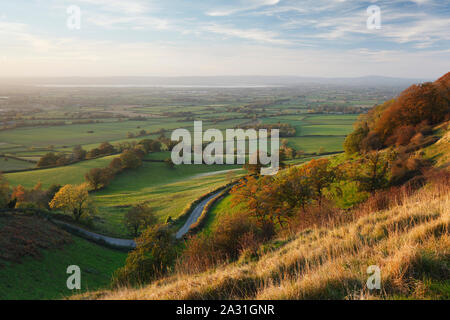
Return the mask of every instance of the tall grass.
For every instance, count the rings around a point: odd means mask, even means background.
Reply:
[[[449,175],[442,175],[432,178],[431,182],[418,191],[393,194],[396,200],[390,199],[388,208],[380,211],[373,211],[369,208],[361,208],[351,217],[337,221],[331,221],[325,226],[315,226],[287,236],[261,248],[257,261],[238,262],[219,266],[202,273],[192,274],[179,273],[141,288],[128,288],[82,296],[79,298],[136,299],[375,299],[414,298],[449,298],[448,283],[450,276],[450,245],[449,226],[450,218]],[[368,276],[366,272],[369,265],[378,265],[381,270],[382,285],[381,290],[370,290],[365,286]]]

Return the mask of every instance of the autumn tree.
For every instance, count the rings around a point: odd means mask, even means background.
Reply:
[[[94,168],[89,171],[89,172],[85,174],[85,179],[88,184],[95,190],[99,190],[99,189],[103,188],[109,184],[113,177],[113,173],[111,169],[109,168]]]
[[[132,150],[126,150],[120,155],[120,159],[122,163],[122,167],[125,169],[134,169],[139,168],[142,164],[142,159]]]
[[[310,186],[313,198],[314,198],[320,202],[323,196],[323,189],[329,187],[338,177],[338,169],[331,167],[330,163],[328,159],[322,158],[324,159],[313,159],[308,163],[304,165],[299,169],[302,174],[308,178],[308,182]]]
[[[111,154],[115,152],[115,148],[108,142],[103,142],[98,148],[101,154],[106,155]]]
[[[154,209],[148,206],[140,204],[130,209],[125,215],[124,220],[125,225],[130,232],[136,237],[138,236],[141,230],[149,227],[153,225],[158,221],[154,213]]]
[[[117,173],[123,170],[123,166],[122,161],[118,156],[117,158],[115,158],[110,162],[109,167],[112,171],[113,173]]]
[[[49,204],[51,209],[61,209],[67,212],[72,213],[76,221],[79,221],[81,217],[86,215],[93,214],[95,210],[94,208],[88,192],[88,184],[83,184],[81,185],[66,185],[59,190],[56,194],[53,199]]]

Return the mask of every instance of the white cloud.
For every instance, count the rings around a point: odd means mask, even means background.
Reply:
[[[238,6],[227,7],[219,8],[206,12],[207,15],[215,17],[223,16],[227,16],[241,12],[258,9],[258,8],[266,6],[273,6],[279,3],[281,0],[248,0]]]
[[[100,6],[103,10],[123,13],[130,14],[141,14],[147,12],[151,9],[151,1],[133,0],[76,0],[72,0],[72,2],[75,1],[92,5]]]
[[[101,27],[113,29],[116,28],[127,28],[137,30],[150,28],[159,30],[163,30],[168,29],[170,24],[168,20],[145,16],[116,16],[101,14],[97,14],[93,15],[89,15],[87,20],[91,23]]]
[[[255,41],[264,43],[277,44],[285,45],[291,43],[287,40],[279,38],[279,34],[274,32],[257,29],[239,29],[231,27],[213,24],[207,26],[203,27],[203,30],[214,33],[223,35],[229,37],[235,37]]]

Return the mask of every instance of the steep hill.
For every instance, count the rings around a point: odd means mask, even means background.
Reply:
[[[448,178],[430,184],[410,197],[399,198],[397,203],[387,210],[376,212],[361,212],[360,217],[351,222],[326,228],[311,229],[301,232],[293,239],[281,242],[273,242],[255,262],[229,264],[201,274],[187,275],[182,274],[163,279],[140,289],[123,289],[91,293],[77,298],[86,299],[272,299],[354,299],[401,298],[450,298],[450,237],[449,233],[450,215],[450,203],[449,182]],[[380,266],[382,290],[367,290],[366,283],[368,277],[367,268],[372,265]]]

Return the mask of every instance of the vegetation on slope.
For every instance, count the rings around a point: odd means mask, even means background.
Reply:
[[[81,270],[81,292],[109,287],[112,275],[115,270],[124,264],[126,253],[105,248],[82,239],[68,234],[44,219],[34,216],[19,214],[1,214],[0,219],[0,299],[56,299],[66,297],[80,292],[67,289],[66,282],[68,276],[67,267],[71,265],[78,265]]]
[[[132,299],[318,299],[437,298],[446,299],[450,298],[449,284],[450,268],[450,237],[448,231],[450,220],[449,175],[444,179],[436,179],[418,192],[393,199],[390,208],[380,211],[373,211],[368,208],[360,210],[350,221],[340,223],[336,221],[330,224],[315,228],[307,228],[292,236],[272,242],[260,249],[256,261],[241,261],[201,273],[192,275],[180,273],[137,289],[127,288],[84,295],[77,298]],[[370,290],[365,286],[368,277],[367,268],[371,265],[377,265],[381,268],[382,290]]]

